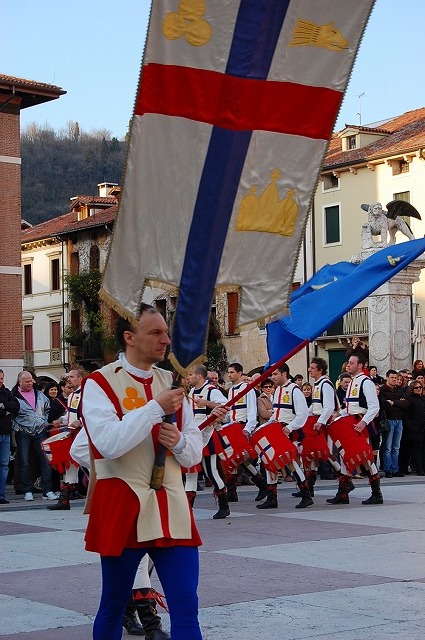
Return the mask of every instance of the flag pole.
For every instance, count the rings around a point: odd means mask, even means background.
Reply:
[[[305,339],[293,349],[275,363],[270,366],[258,377],[231,399],[231,404],[227,403],[223,406],[228,409],[229,409],[241,398],[263,381],[270,376],[270,374],[292,357],[298,353],[299,351],[310,343],[310,339]],[[215,414],[210,414],[206,420],[199,425],[199,429],[202,430],[216,420]]]

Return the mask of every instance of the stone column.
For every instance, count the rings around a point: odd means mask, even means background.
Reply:
[[[380,374],[384,376],[387,370],[391,368],[398,370],[405,368],[412,369],[412,345],[411,340],[412,318],[411,312],[412,284],[419,280],[421,271],[425,266],[425,259],[419,257],[405,269],[400,272],[374,292],[368,299],[369,325],[369,357],[370,363],[376,366]]]

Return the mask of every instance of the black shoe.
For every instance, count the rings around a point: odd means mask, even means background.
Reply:
[[[230,510],[228,504],[227,496],[226,493],[222,493],[217,496],[218,501],[219,509],[213,516],[213,519],[223,519],[229,516],[230,514]]]
[[[402,478],[400,477],[405,477],[405,474],[403,472],[399,471],[395,472],[393,472],[392,475],[393,477],[397,477]]]
[[[264,500],[267,496],[267,490],[266,488],[264,489],[259,489],[257,496],[255,497],[255,501],[260,501]]]
[[[393,473],[390,471],[386,471],[385,473],[385,477],[387,478],[391,478],[393,477]]]
[[[145,633],[142,625],[138,623],[135,619],[128,618],[124,615],[123,622],[123,627],[128,631],[126,632],[130,635],[141,636],[145,636]]]
[[[230,510],[228,506],[226,507],[220,507],[218,511],[213,515],[213,519],[223,519],[229,516],[230,514]]]
[[[0,499],[0,504],[10,504],[10,502],[8,500],[4,499]]]
[[[273,509],[278,507],[278,502],[276,496],[273,497],[273,498],[269,496],[265,502],[255,506],[259,509]]]
[[[382,495],[373,495],[373,494],[366,500],[362,501],[363,506],[364,505],[372,505],[383,504],[383,499]]]
[[[300,509],[308,507],[314,504],[314,502],[311,497],[303,497],[301,501],[295,506],[296,509]]]
[[[336,495],[335,497],[330,499],[326,499],[326,503],[336,505],[339,504],[349,504],[349,499],[348,495],[346,496]]]
[[[55,505],[49,506],[46,508],[49,510],[70,510],[70,503],[68,499],[66,498],[60,497],[58,501]]]
[[[302,494],[300,490],[295,492],[291,493],[292,497],[301,498],[302,496]]]

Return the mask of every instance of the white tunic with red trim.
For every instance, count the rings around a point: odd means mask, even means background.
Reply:
[[[192,405],[195,421],[199,426],[206,420],[212,409],[205,407],[198,407],[195,401],[198,398],[220,404],[225,404],[226,398],[221,391],[207,381],[199,388],[191,388],[189,392],[189,399]],[[208,456],[217,452],[215,448],[219,447],[219,442],[215,433],[215,429],[214,424],[206,427],[201,430],[204,447],[203,452],[203,456]],[[213,435],[213,441],[210,440]]]
[[[231,406],[229,413],[230,421],[245,423],[245,430],[252,434],[257,424],[257,401],[255,391],[252,389],[233,404],[232,403],[233,399],[243,390],[248,386],[247,383],[241,382],[229,388],[227,404]]]
[[[287,383],[276,388],[273,397],[274,420],[285,424],[289,431],[293,431],[303,427],[308,417],[308,407],[304,395],[299,386],[289,380]]]
[[[123,356],[120,361],[107,365],[90,376],[86,382],[83,394],[82,413],[91,444],[97,479],[92,500],[86,538],[86,549],[105,555],[120,555],[124,548],[132,547],[185,545],[194,546],[202,544],[182,485],[181,466],[191,466],[201,461],[202,439],[188,404],[184,403],[178,424],[182,434],[179,442],[172,452],[167,453],[163,486],[158,492],[150,488],[151,475],[158,443],[157,434],[164,414],[159,404],[152,398],[171,385],[171,373],[154,367],[149,373],[132,367]]]

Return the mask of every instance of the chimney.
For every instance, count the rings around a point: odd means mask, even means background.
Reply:
[[[116,184],[118,183],[106,182],[102,182],[104,183],[100,183],[97,185],[99,190],[99,197],[108,197],[109,195],[110,190],[119,185]]]

